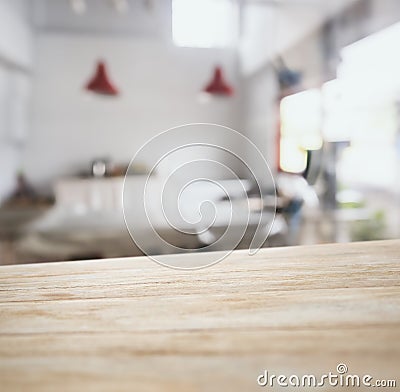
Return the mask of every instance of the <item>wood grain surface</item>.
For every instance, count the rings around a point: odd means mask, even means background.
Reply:
[[[349,374],[369,374],[376,379],[397,379],[397,387],[378,390],[400,390],[400,240],[376,242],[265,249],[250,257],[245,251],[237,251],[215,266],[197,271],[181,271],[165,268],[144,257],[106,260],[9,266],[0,267],[0,391],[215,391],[308,390],[312,388],[259,387],[257,377],[265,370],[278,375],[324,374],[335,371],[339,362],[347,365]],[[173,258],[187,262],[194,255],[178,255]],[[326,387],[319,390],[339,390],[344,388]],[[377,388],[360,387],[354,390],[369,390]],[[195,256],[206,258],[206,253]]]

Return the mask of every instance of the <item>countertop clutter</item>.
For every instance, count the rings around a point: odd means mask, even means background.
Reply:
[[[346,365],[348,375],[371,375],[373,380],[396,380],[399,388],[400,348],[400,240],[376,242],[262,249],[253,257],[244,250],[233,252],[227,259],[212,267],[194,271],[182,271],[165,268],[144,257],[132,258],[6,266],[0,267],[0,383],[3,391],[27,390],[32,391],[210,391],[252,391],[274,389],[270,387],[261,388],[257,380],[263,382],[262,374],[293,375],[338,373],[339,364]],[[195,257],[210,257],[207,253],[193,255],[164,256],[184,260]],[[327,385],[322,389],[335,391],[337,387]],[[364,385],[354,390],[372,390]]]

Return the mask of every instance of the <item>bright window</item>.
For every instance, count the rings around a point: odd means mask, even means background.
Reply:
[[[280,152],[280,165],[281,169],[287,172],[300,173],[306,169],[307,159],[307,150],[316,150],[322,147],[321,127],[322,125],[322,105],[320,89],[311,89],[288,96],[281,100],[280,109],[281,129]]]
[[[232,46],[235,42],[237,37],[238,23],[238,10],[232,0],[173,0],[172,5],[172,29],[173,41],[177,46],[207,48],[224,47]]]
[[[399,109],[398,98],[400,94],[400,82],[398,75],[400,64],[400,57],[396,49],[400,38],[400,22],[348,46],[343,49],[341,55],[343,60],[338,71],[338,80],[324,87],[329,91],[334,83],[338,92],[336,102],[332,102],[325,108],[328,119],[335,118],[335,122],[327,125],[331,135],[339,134],[342,138],[344,131],[351,145],[340,155],[337,168],[337,177],[341,184],[351,187],[357,187],[392,190],[398,189],[399,173],[398,169],[399,163],[396,150],[399,136]]]

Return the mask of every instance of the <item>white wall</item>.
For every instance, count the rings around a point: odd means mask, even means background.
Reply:
[[[11,63],[19,67],[28,68],[32,65],[33,56],[32,55],[32,34],[30,26],[28,22],[29,16],[27,3],[21,0],[0,0],[0,59],[8,63]]]
[[[244,95],[243,100],[242,127],[246,135],[259,149],[266,159],[273,173],[276,168],[276,139],[278,112],[276,96],[277,98],[278,85],[273,67],[266,67],[261,71],[253,74],[244,78],[242,86]],[[246,151],[250,165],[256,164],[250,150]]]
[[[14,186],[16,173],[20,165],[21,125],[26,122],[28,113],[27,108],[28,102],[26,94],[30,81],[29,73],[33,59],[32,52],[32,34],[28,19],[28,12],[26,4],[22,1],[16,0],[0,0],[0,169],[0,202],[10,193]]]
[[[238,84],[236,52],[219,50],[178,48],[161,41],[131,37],[45,32],[38,34],[36,42],[36,61],[34,74],[32,127],[24,155],[23,168],[32,182],[41,185],[49,185],[56,177],[75,173],[79,170],[89,168],[91,160],[97,157],[109,157],[117,162],[129,162],[134,152],[151,137],[168,128],[191,122],[211,122],[234,127],[238,124],[237,98],[216,100],[206,104],[199,103],[198,93],[211,76],[212,69],[216,63],[222,64],[231,83]],[[94,96],[84,91],[83,87],[94,71],[95,62],[99,58],[104,58],[109,66],[110,76],[121,91],[121,96],[117,99]]]
[[[0,169],[0,202],[4,199],[13,188],[15,179],[15,175],[19,165],[20,159],[20,151],[16,145],[11,141],[10,134],[8,112],[10,108],[9,103],[8,105],[9,99],[10,75],[10,69],[0,66]]]

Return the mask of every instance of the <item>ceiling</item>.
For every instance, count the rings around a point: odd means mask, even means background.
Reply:
[[[164,37],[171,32],[171,0],[125,0],[129,6],[124,13],[120,13],[112,6],[113,0],[85,0],[87,7],[86,12],[80,15],[72,11],[71,0],[36,0],[32,3],[33,11],[33,20],[35,27],[39,30],[82,33],[101,33],[132,34],[140,36]],[[357,0],[234,0],[243,8],[254,5],[263,7],[270,12],[278,15],[284,13],[291,14],[300,12],[303,20],[308,14],[317,15],[320,22]]]
[[[126,0],[129,5],[124,12],[118,12],[110,0],[85,0],[86,6],[86,11],[81,14],[74,12],[71,6],[70,0],[35,0],[33,3],[33,23],[37,30],[43,31],[77,33],[108,34],[125,34],[149,37],[158,37],[162,38],[166,33],[170,31],[170,20],[171,6],[170,1],[160,0],[153,0],[149,3],[144,0]],[[147,4],[152,4],[151,8]]]

